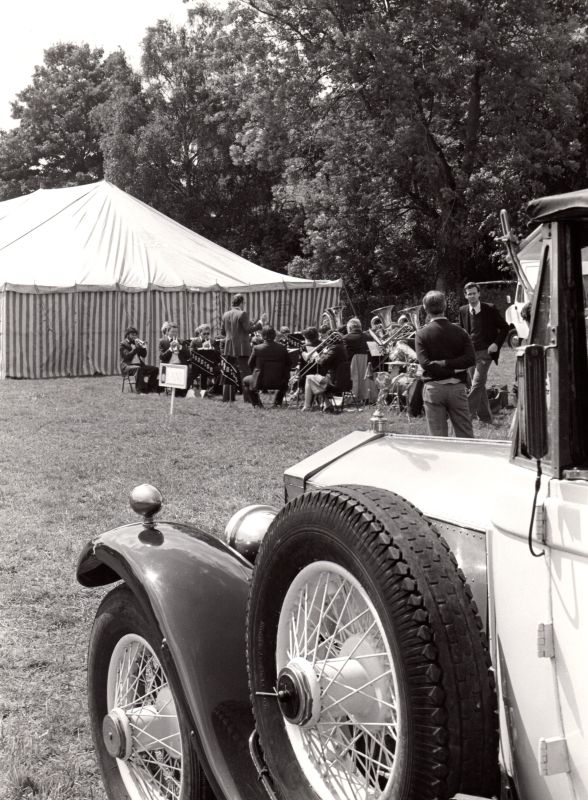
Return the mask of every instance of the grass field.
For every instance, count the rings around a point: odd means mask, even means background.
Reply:
[[[91,621],[103,591],[85,590],[75,582],[75,565],[82,545],[91,537],[108,528],[136,519],[128,506],[128,493],[134,485],[150,481],[162,491],[166,502],[161,518],[190,522],[220,535],[232,512],[253,502],[282,504],[282,472],[288,466],[354,429],[367,429],[370,411],[332,416],[303,414],[292,409],[255,411],[240,401],[230,406],[215,400],[177,399],[174,416],[169,418],[169,398],[120,394],[120,378],[81,378],[47,381],[3,381],[0,388],[0,800],[104,800],[89,736],[85,694],[85,654]],[[490,382],[512,383],[513,353],[507,351],[500,370],[490,371]],[[477,435],[503,436],[509,425],[506,414],[497,428],[477,430]],[[413,432],[425,432],[423,420],[410,425]],[[398,431],[407,430],[405,421],[398,419]]]

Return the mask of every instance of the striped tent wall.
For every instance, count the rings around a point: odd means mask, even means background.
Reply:
[[[119,344],[128,325],[136,326],[141,337],[148,341],[148,361],[157,365],[160,330],[163,321],[172,320],[178,324],[181,338],[190,338],[198,324],[209,322],[218,333],[223,311],[230,307],[232,293],[215,288],[201,291],[187,289],[130,291],[126,290],[89,290],[73,289],[31,293],[6,290],[0,292],[0,378],[39,378],[120,374]],[[319,322],[323,309],[338,304],[340,287],[312,287],[314,288],[244,291],[246,306],[252,319],[257,319],[265,310],[275,326],[286,325],[293,331]]]
[[[277,329],[284,325],[288,326],[292,332],[299,331],[308,326],[320,324],[322,314],[325,309],[338,305],[340,301],[340,291],[339,287],[319,286],[311,290],[307,288],[287,288],[276,290],[261,290],[253,291],[241,290],[245,300],[244,304],[251,320],[257,320],[263,312],[267,313],[270,320]],[[232,297],[235,293],[221,292],[221,308],[224,312],[230,306]]]

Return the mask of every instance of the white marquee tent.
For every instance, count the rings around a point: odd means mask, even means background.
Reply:
[[[149,361],[156,362],[160,325],[170,318],[178,323],[181,336],[189,337],[199,323],[208,322],[218,331],[221,314],[230,304],[230,294],[243,293],[251,318],[266,311],[274,325],[288,325],[292,330],[319,323],[323,309],[338,304],[342,282],[298,279],[262,268],[203,238],[105,181],[76,187],[40,191],[0,203],[0,378],[34,378],[119,373],[118,345],[126,327],[132,323],[149,342]]]

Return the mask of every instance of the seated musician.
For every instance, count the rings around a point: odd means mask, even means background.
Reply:
[[[254,346],[248,362],[252,374],[243,378],[243,389],[245,401],[251,402],[253,406],[262,407],[258,391],[265,389],[273,389],[277,390],[273,404],[274,408],[281,406],[288,385],[290,374],[290,361],[287,348],[277,342],[275,329],[269,325],[264,325],[261,330],[262,343]],[[253,388],[254,381],[257,385]]]
[[[207,323],[198,326],[190,343],[190,350],[191,372],[193,381],[198,378],[203,396],[209,397],[215,383],[215,379],[220,380],[220,360],[215,348],[211,333],[211,327]]]
[[[121,361],[121,375],[135,374],[135,389],[137,394],[146,394],[159,391],[158,375],[159,371],[157,367],[146,364],[144,360],[147,354],[146,343],[138,338],[138,332],[136,328],[131,326],[125,332],[125,338],[120,344],[119,349]]]
[[[197,332],[202,341],[201,349],[214,349],[214,342],[211,331],[211,326],[206,323],[202,323],[199,327]]]
[[[169,321],[162,325],[162,337],[159,342],[159,354],[161,363],[173,363],[188,364],[190,355],[189,341],[178,339],[178,327],[175,322]],[[187,390],[176,389],[175,396],[182,397],[186,395]],[[191,384],[191,375],[189,369],[188,374],[188,388]]]
[[[318,330],[315,326],[310,326],[302,331],[302,335],[304,336],[304,344],[307,349],[317,347],[321,341]]]
[[[346,328],[347,331],[343,338],[347,351],[349,359],[356,355],[369,355],[369,350],[367,345],[368,335],[363,332],[360,320],[355,317],[348,320]]]
[[[332,332],[332,327],[328,324],[325,323],[320,326],[318,330],[320,341],[326,340]]]
[[[331,330],[330,339],[316,358],[317,366],[326,370],[325,375],[308,375],[306,379],[303,411],[311,411],[314,399],[319,397],[329,390],[338,391],[347,391],[351,389],[350,366],[346,348],[340,333]]]
[[[299,369],[299,388],[304,389],[307,374],[316,374],[320,371],[313,354],[314,350],[321,344],[318,328],[311,326],[301,331],[304,337],[303,348],[300,352]],[[327,369],[323,369],[323,374],[326,370]]]
[[[377,315],[372,318],[370,324],[369,334],[373,340],[380,344],[384,341],[385,337],[385,331],[382,319]]]
[[[288,336],[291,332],[289,327],[285,325],[280,327],[279,332],[276,337],[276,341],[281,344],[287,347],[288,345]]]

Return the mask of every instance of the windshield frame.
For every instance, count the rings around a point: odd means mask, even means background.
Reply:
[[[588,220],[544,223],[542,233],[543,244],[538,279],[533,297],[528,344],[538,343],[545,346],[549,380],[549,405],[548,432],[550,447],[549,459],[544,462],[544,472],[561,478],[565,469],[581,469],[588,466],[588,365],[581,250],[588,242]],[[538,327],[543,324],[538,313],[544,281],[547,258],[550,264],[550,283],[549,328],[546,335]],[[534,462],[522,453],[518,425],[512,449],[514,459],[521,465],[534,467]]]

